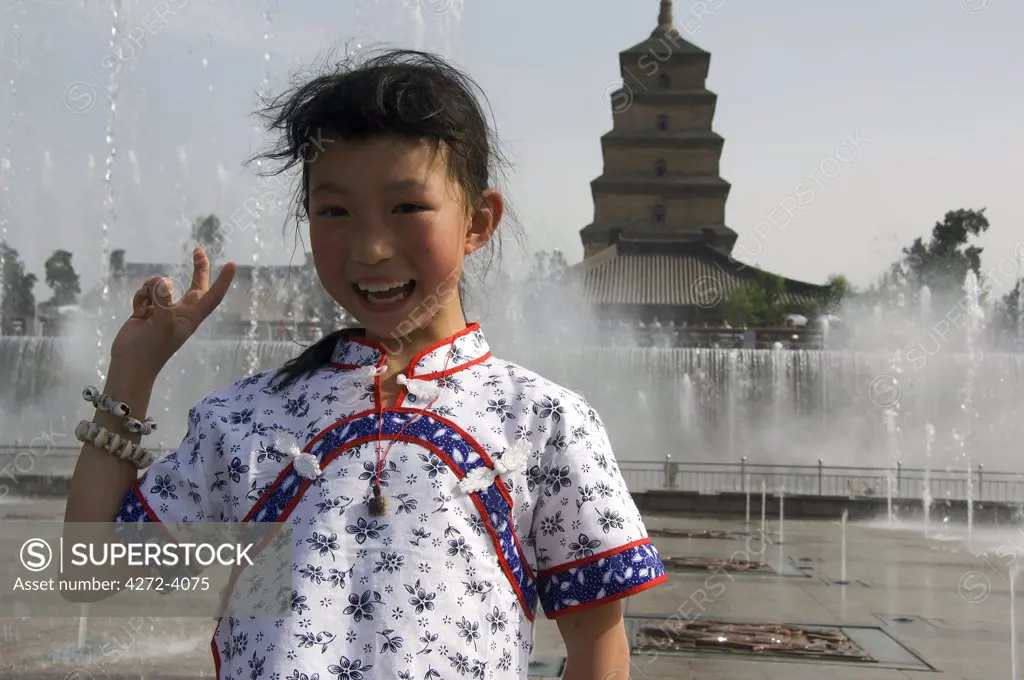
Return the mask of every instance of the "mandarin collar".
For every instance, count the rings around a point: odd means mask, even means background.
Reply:
[[[405,372],[409,378],[432,378],[457,371],[485,360],[491,352],[478,323],[471,323],[463,330],[429,346],[414,356]],[[398,351],[401,347],[399,339],[380,343],[365,339],[361,330],[354,330],[344,334],[337,342],[330,362],[337,369],[348,370],[364,367],[376,367],[385,365],[389,351]]]

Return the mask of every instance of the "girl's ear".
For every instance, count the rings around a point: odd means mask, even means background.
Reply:
[[[489,189],[483,192],[479,205],[472,214],[465,240],[464,253],[468,255],[474,252],[486,244],[493,236],[503,215],[504,207],[503,197],[499,191]]]

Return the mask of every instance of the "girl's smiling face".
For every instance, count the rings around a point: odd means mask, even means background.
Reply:
[[[472,210],[461,187],[451,179],[444,147],[387,135],[354,142],[327,136],[309,162],[308,210],[312,253],[318,275],[328,293],[366,328],[369,338],[411,340],[417,347],[450,336],[466,327],[457,286],[462,274],[464,257],[486,244],[501,218],[503,205],[500,193],[490,190],[473,200]]]

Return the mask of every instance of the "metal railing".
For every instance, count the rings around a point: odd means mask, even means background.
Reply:
[[[631,491],[635,493],[653,490],[676,490],[703,494],[761,492],[762,483],[769,494],[777,493],[781,488],[788,495],[810,495],[887,498],[890,493],[894,499],[922,499],[927,485],[934,503],[949,500],[965,500],[968,495],[968,473],[910,468],[897,464],[891,468],[840,466],[825,465],[820,459],[817,465],[778,465],[750,463],[745,459],[739,463],[703,463],[674,461],[670,456],[661,462],[620,462],[619,467]],[[987,470],[980,464],[973,468],[970,477],[971,497],[978,502],[1024,503],[1024,473],[995,472]]]
[[[620,461],[619,468],[630,490],[635,493],[653,490],[674,490],[704,494],[760,492],[762,484],[769,495],[784,490],[787,495],[810,495],[887,498],[890,487],[893,499],[922,499],[927,481],[933,502],[967,499],[968,472],[927,471],[919,468],[908,468],[898,464],[891,468],[839,466],[826,465],[820,459],[816,465],[781,465],[750,463],[745,458],[739,463],[708,463],[676,461],[667,455],[662,462],[642,462]],[[21,475],[64,476],[72,474],[80,447],[46,446],[45,442],[22,445],[16,442],[13,446],[0,446],[0,477],[15,479]],[[1024,503],[1024,473],[986,471],[981,463],[971,470],[972,498],[978,502]],[[155,452],[165,453],[172,449],[151,448]]]

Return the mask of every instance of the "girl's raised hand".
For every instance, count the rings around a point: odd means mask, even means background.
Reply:
[[[194,252],[194,267],[191,284],[180,300],[174,301],[173,280],[165,277],[154,277],[143,283],[133,298],[133,313],[120,329],[111,345],[111,362],[124,362],[126,368],[154,379],[166,363],[223,300],[233,279],[236,267],[232,261],[225,264],[215,281],[210,285],[210,262],[204,251],[198,247]]]

